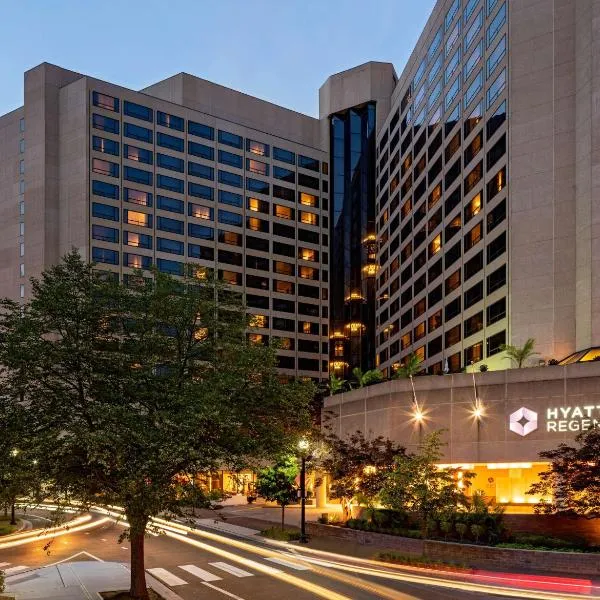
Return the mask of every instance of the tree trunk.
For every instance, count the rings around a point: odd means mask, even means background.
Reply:
[[[17,524],[15,514],[15,505],[14,501],[12,502],[11,503],[11,518],[10,523],[11,525],[15,525]]]
[[[281,527],[282,531],[284,530],[284,526],[285,510],[285,505],[282,505],[282,510],[281,523]]]
[[[145,577],[144,548],[144,543],[145,531],[148,520],[146,516],[132,517],[129,513],[127,516],[130,526],[131,565],[130,595],[137,600],[149,600]]]

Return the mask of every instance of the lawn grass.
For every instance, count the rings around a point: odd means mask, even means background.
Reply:
[[[300,539],[300,531],[288,529],[283,529],[283,530],[279,527],[271,527],[260,532],[261,535],[268,538],[283,541],[289,541],[296,540]]]

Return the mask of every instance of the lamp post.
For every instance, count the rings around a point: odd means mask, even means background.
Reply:
[[[309,443],[306,438],[302,438],[298,443],[298,448],[300,452],[301,461],[300,484],[301,512],[301,528],[300,543],[308,543],[308,538],[306,534],[306,468],[307,452],[309,448]]]

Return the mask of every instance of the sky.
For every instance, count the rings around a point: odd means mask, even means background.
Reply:
[[[0,115],[23,105],[23,72],[43,62],[48,62],[132,89],[138,89],[183,71],[313,116],[318,116],[318,89],[330,75],[371,60],[392,62],[400,74],[432,10],[435,0],[252,0],[105,0],[99,3],[88,0],[0,0],[2,16],[0,32]]]

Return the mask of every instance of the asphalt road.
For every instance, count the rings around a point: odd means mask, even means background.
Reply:
[[[258,540],[241,539],[208,530],[178,533],[170,530],[164,535],[149,535],[146,540],[146,568],[152,575],[166,584],[184,600],[230,598],[237,600],[271,600],[280,599],[307,600],[317,598],[332,600],[363,600],[381,598],[396,600],[472,600],[486,598],[502,598],[506,596],[472,592],[468,582],[455,582],[460,588],[444,588],[408,579],[415,576],[395,569],[374,569],[366,564],[323,553],[310,553],[310,548],[291,548],[295,555]],[[55,539],[48,549],[44,548],[46,541],[39,541],[7,549],[0,549],[0,566],[5,569],[16,567],[36,568],[62,561],[100,560],[129,563],[129,545],[127,541],[118,542],[123,526],[112,523],[104,523],[95,529],[64,535]],[[437,580],[424,578],[432,583]]]

